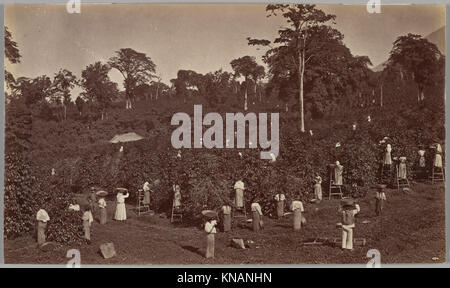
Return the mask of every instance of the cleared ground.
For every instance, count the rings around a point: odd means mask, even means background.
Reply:
[[[307,224],[299,233],[292,230],[292,218],[288,216],[280,220],[265,218],[265,228],[258,235],[251,230],[251,224],[241,226],[228,233],[218,233],[216,237],[216,257],[212,259],[204,259],[204,254],[206,242],[205,235],[199,227],[183,227],[170,225],[169,220],[158,215],[137,217],[131,210],[132,206],[128,207],[129,218],[124,224],[110,220],[107,225],[93,224],[92,244],[79,247],[58,246],[55,250],[46,252],[39,250],[31,236],[5,241],[5,263],[42,264],[66,264],[69,259],[65,257],[68,250],[74,248],[81,249],[81,264],[257,264],[354,263],[365,264],[369,260],[366,256],[367,251],[374,248],[381,251],[381,263],[440,263],[445,261],[445,190],[443,184],[432,184],[414,183],[410,193],[394,190],[387,190],[388,201],[383,212],[383,226],[380,217],[375,216],[374,210],[375,204],[374,191],[359,201],[362,210],[357,219],[355,237],[366,239],[367,243],[365,247],[357,246],[353,252],[343,252],[339,247],[325,246],[302,246],[303,241],[316,237],[325,238],[340,237],[341,230],[335,227],[340,220],[337,212],[339,200],[323,200],[320,204],[305,204]],[[105,260],[99,253],[99,245],[106,242],[113,242],[117,251],[117,257]],[[239,250],[230,246],[231,238],[241,238],[254,241],[254,248]],[[109,216],[112,217],[114,208],[112,201],[109,205]],[[381,235],[381,225],[384,231]]]

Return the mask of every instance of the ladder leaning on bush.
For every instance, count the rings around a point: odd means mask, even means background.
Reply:
[[[143,189],[139,189],[138,191],[137,204],[137,211],[139,216],[143,214],[149,213],[150,212],[150,208],[148,204],[144,204],[144,196]]]
[[[172,205],[171,218],[171,223],[180,222],[182,222],[182,216],[181,208],[179,207],[175,207],[175,199],[174,197]]]

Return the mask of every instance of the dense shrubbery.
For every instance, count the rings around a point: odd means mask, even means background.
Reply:
[[[355,197],[364,196],[377,180],[380,165],[385,146],[378,143],[387,135],[393,147],[393,156],[407,156],[410,171],[417,158],[418,145],[423,144],[427,146],[434,140],[445,139],[443,109],[433,106],[420,107],[413,105],[400,108],[392,107],[362,109],[354,108],[352,112],[344,111],[321,120],[307,122],[315,136],[299,133],[294,122],[298,120],[289,113],[281,113],[280,154],[276,162],[261,160],[258,149],[183,149],[181,160],[176,157],[178,151],[170,147],[170,116],[179,109],[169,106],[156,113],[150,113],[143,107],[137,110],[136,115],[120,116],[122,124],[112,120],[97,120],[88,131],[74,121],[53,124],[52,141],[59,141],[56,146],[39,145],[38,135],[46,133],[44,123],[33,123],[33,147],[30,155],[26,160],[24,155],[8,153],[6,158],[5,229],[8,238],[33,230],[35,212],[40,208],[47,209],[52,220],[48,228],[48,238],[59,242],[80,241],[81,222],[79,214],[68,212],[67,207],[72,202],[71,195],[86,192],[91,185],[100,186],[111,192],[116,187],[129,188],[131,195],[128,204],[135,203],[138,189],[148,180],[160,179],[160,185],[153,187],[151,207],[158,212],[170,212],[172,201],[172,184],[179,183],[182,189],[184,214],[186,221],[199,219],[201,209],[218,209],[233,198],[233,185],[239,178],[245,182],[247,208],[254,201],[260,202],[265,214],[273,212],[273,196],[278,193],[285,193],[288,199],[308,200],[312,198],[314,173],[322,175],[324,195],[328,192],[329,171],[326,166],[338,160],[344,167],[344,190]],[[120,145],[104,142],[116,133],[134,131],[127,123],[138,117],[142,127],[148,118],[156,122],[158,133],[143,134],[148,137],[141,141],[123,144],[125,152],[119,153]],[[359,192],[355,194],[351,187],[353,183],[359,184]],[[50,177],[51,168],[56,168],[56,177]],[[428,151],[427,158],[431,166],[432,151]],[[358,125],[356,132],[350,128],[355,121]],[[373,122],[366,122],[369,114]],[[74,130],[78,133],[67,138]],[[342,147],[334,147],[338,141]],[[95,135],[101,135],[96,141]]]

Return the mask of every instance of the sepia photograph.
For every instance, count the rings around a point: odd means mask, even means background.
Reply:
[[[445,181],[445,63],[446,5],[425,5],[262,4],[92,4],[70,1],[66,4],[4,4],[4,123],[3,250],[5,264],[54,264],[70,267],[89,265],[159,265],[352,264],[380,266],[386,264],[446,264]],[[227,274],[226,282],[271,282],[271,274]],[[179,282],[196,282],[192,275],[181,275]]]

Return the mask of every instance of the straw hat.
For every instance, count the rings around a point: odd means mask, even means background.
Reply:
[[[216,211],[212,210],[204,210],[200,213],[202,213],[202,215],[208,218],[214,218],[218,216],[218,213]]]
[[[353,199],[344,199],[342,200],[341,201],[341,206],[343,206],[345,208],[351,208],[355,207],[356,201]]]
[[[108,195],[108,192],[107,192],[103,190],[99,190],[101,191],[97,191],[96,194],[96,195],[100,197],[104,197]]]
[[[244,190],[245,188],[244,183],[240,180],[236,182],[234,186],[234,189],[240,189]]]

